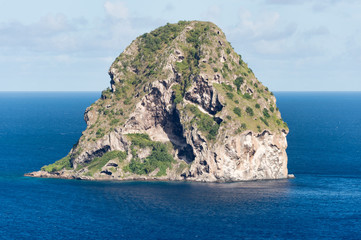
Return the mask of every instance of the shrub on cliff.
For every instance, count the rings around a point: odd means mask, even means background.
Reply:
[[[241,117],[241,109],[239,107],[235,107],[233,110],[234,113],[240,117]]]
[[[253,116],[254,114],[254,112],[252,108],[248,106],[246,108],[246,112],[249,116]]]

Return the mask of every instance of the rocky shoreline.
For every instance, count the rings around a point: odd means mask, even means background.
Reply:
[[[127,181],[156,181],[154,182],[161,181],[176,181],[183,182],[187,181],[192,182],[203,182],[201,181],[194,180],[180,179],[169,179],[165,178],[163,179],[156,177],[149,177],[145,176],[141,177],[137,176],[124,178],[125,179],[111,178],[91,178],[84,176],[76,177],[71,175],[67,177],[67,176],[63,175],[59,175],[56,173],[51,173],[44,171],[35,171],[37,172],[33,172],[24,174],[25,177],[42,178],[62,179],[69,180],[76,180],[97,181],[120,181],[118,182]],[[286,178],[272,179],[257,179],[252,181],[267,180],[276,180],[289,179],[293,179],[295,178],[294,174],[288,174]],[[227,183],[236,182],[251,181],[249,180],[241,180],[239,181],[227,181],[229,182],[215,181],[218,183]]]

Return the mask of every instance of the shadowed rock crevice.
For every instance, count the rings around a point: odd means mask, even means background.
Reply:
[[[209,114],[214,115],[223,110],[223,106],[219,100],[218,95],[215,91],[212,85],[206,80],[202,77],[197,77],[199,78],[195,78],[195,81],[192,89],[185,94],[185,99],[195,104],[196,104],[200,105],[203,109],[209,113]]]
[[[109,175],[113,175],[111,174],[113,173],[107,170],[104,170],[100,172],[103,174]]]
[[[186,139],[183,134],[183,127],[181,124],[179,115],[175,107],[171,112],[172,113],[168,113],[164,119],[163,123],[163,127],[164,131],[167,135],[174,147],[177,152],[178,150],[178,154],[179,159],[186,161],[187,163],[191,163],[195,158],[195,157],[192,146],[188,144],[187,145]]]
[[[107,145],[101,148],[96,150],[96,151],[90,153],[88,152],[84,155],[79,157],[78,159],[78,163],[80,163],[82,165],[89,163],[96,158],[99,158],[103,156],[106,152],[110,151],[110,147],[111,146]],[[79,161],[79,159],[84,159],[83,161]],[[72,159],[72,165],[74,164]]]

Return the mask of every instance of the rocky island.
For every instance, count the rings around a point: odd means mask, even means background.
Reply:
[[[273,93],[258,80],[241,56],[235,52],[222,31],[214,23],[195,21],[181,21],[176,24],[168,24],[153,31],[139,36],[116,58],[109,70],[111,87],[102,92],[101,98],[86,109],[84,116],[87,126],[79,140],[65,157],[52,164],[42,167],[40,171],[25,174],[26,176],[74,179],[99,180],[182,180],[212,182],[219,182],[264,179],[279,179],[288,177],[286,148],[288,129],[287,125],[282,119]]]

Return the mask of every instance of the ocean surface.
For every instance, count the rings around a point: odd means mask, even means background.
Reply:
[[[98,92],[12,93],[0,92],[0,239],[223,239],[361,239],[361,93],[276,92],[277,102],[283,117],[290,129],[288,140],[289,172],[295,174],[296,179],[217,184],[182,182],[91,182],[75,180],[43,179],[23,177],[24,173],[36,170],[65,156],[78,139],[85,128],[83,113],[86,107],[100,97]]]

